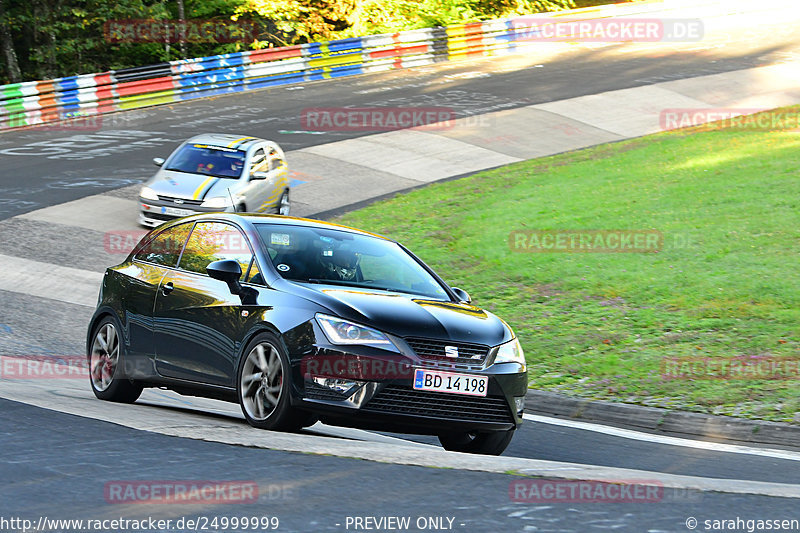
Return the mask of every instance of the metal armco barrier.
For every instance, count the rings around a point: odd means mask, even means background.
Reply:
[[[284,47],[241,52],[208,57],[180,60],[154,65],[41,81],[19,83],[0,86],[0,130],[68,120],[123,110],[127,110],[267,87],[411,67],[446,61],[518,53],[536,42],[530,40],[530,17],[551,19],[588,20],[652,12],[660,8],[661,2],[621,4],[473,23],[447,27],[439,27]]]

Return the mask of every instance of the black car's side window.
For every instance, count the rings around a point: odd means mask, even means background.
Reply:
[[[184,223],[165,230],[158,234],[146,244],[134,255],[134,259],[169,267],[176,266],[178,259],[186,241],[193,223]]]
[[[266,285],[263,275],[262,275],[255,257],[253,257],[249,270],[247,273],[246,281],[253,284],[262,285]]]
[[[202,222],[196,224],[187,243],[179,264],[180,268],[197,273],[206,274],[206,267],[212,262],[220,260],[234,260],[239,263],[242,271],[242,279],[246,275],[253,256],[246,237],[235,227],[227,223],[213,222]]]

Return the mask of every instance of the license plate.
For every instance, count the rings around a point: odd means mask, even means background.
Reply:
[[[167,215],[180,217],[187,216],[194,214],[194,211],[187,209],[178,208],[170,207],[162,207],[162,213]]]
[[[433,391],[478,396],[486,396],[488,387],[488,376],[481,376],[444,372],[421,369],[415,369],[415,376],[413,388],[419,390]]]

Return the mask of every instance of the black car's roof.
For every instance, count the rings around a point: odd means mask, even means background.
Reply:
[[[268,223],[272,223],[304,227],[310,227],[327,229],[340,230],[378,238],[385,240],[391,240],[381,235],[338,224],[316,220],[297,217],[278,215],[246,213],[244,214],[220,212],[216,213],[200,214],[176,220],[187,221],[201,219],[211,219],[247,222],[251,224]]]

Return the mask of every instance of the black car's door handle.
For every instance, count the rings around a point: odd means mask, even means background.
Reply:
[[[168,282],[162,286],[161,291],[164,296],[168,295],[174,290],[174,286],[172,282]]]

